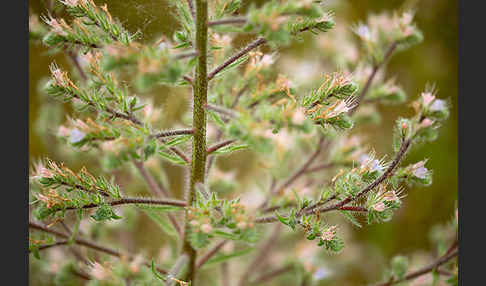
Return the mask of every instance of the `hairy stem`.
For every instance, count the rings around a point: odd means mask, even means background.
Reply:
[[[193,133],[191,171],[189,190],[187,197],[187,205],[190,206],[194,203],[197,183],[204,183],[205,177],[205,170],[207,153],[206,152],[206,124],[207,126],[206,114],[204,106],[207,104],[207,92],[208,86],[207,63],[208,22],[208,5],[207,0],[196,0],[196,49],[198,53],[194,88],[193,105]],[[195,286],[196,268],[197,251],[191,246],[189,237],[190,233],[190,226],[187,220],[187,214],[186,212],[185,237],[183,247],[183,252],[189,256],[189,260],[187,270],[187,280],[191,281],[191,285]]]
[[[406,275],[401,279],[396,279],[398,280],[392,279],[392,280],[385,283],[379,284],[375,286],[388,286],[401,282],[411,280],[420,276],[428,273],[433,271],[433,270],[446,263],[458,255],[458,251],[457,250],[441,257],[429,265],[426,266],[420,269],[410,273]]]
[[[374,65],[372,71],[365,84],[365,85],[362,90],[357,99],[355,107],[349,111],[348,115],[350,116],[354,114],[367,93],[378,71],[391,56],[397,46],[397,42],[395,42],[391,44],[391,45],[387,50],[382,61],[377,64]]]
[[[130,204],[141,204],[160,205],[177,206],[181,207],[185,207],[186,206],[186,202],[181,200],[165,199],[140,198],[136,198],[127,197],[109,202],[107,204],[112,206]],[[100,206],[100,204],[96,204],[92,203],[94,204],[88,204],[80,207],[84,209],[93,208]],[[68,207],[67,210],[74,209],[78,209],[80,208],[74,207]]]
[[[211,21],[207,24],[210,26],[213,26],[229,24],[245,24],[247,21],[247,19],[243,17],[232,17],[234,18],[221,19],[213,21]]]
[[[220,250],[228,241],[229,240],[223,240],[217,244],[201,257],[197,262],[196,269],[199,269],[203,265]]]
[[[116,250],[103,246],[91,241],[85,239],[79,238],[75,238],[74,241],[76,244],[84,246],[89,248],[95,250],[108,254],[112,256],[120,258],[125,257],[133,258],[132,255],[123,254]],[[68,239],[70,235],[54,230],[50,229],[43,225],[33,222],[29,221],[29,228],[30,228],[53,234],[54,235],[63,238]],[[158,271],[164,274],[168,274],[168,271],[160,267],[156,267]],[[147,262],[144,264],[150,267],[150,263]]]

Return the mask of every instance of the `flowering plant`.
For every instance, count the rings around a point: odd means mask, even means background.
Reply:
[[[336,24],[332,14],[321,1],[271,0],[260,6],[250,5],[243,14],[240,0],[206,0],[170,1],[180,26],[172,37],[143,44],[139,32],[130,32],[110,14],[107,5],[98,5],[92,0],[58,0],[71,20],[60,18],[55,9],[39,19],[32,15],[29,23],[31,40],[43,42],[54,53],[66,53],[74,63],[75,75],[53,63],[49,67],[51,75],[43,89],[48,96],[73,105],[74,113],[57,129],[56,136],[71,149],[67,155],[82,154],[98,163],[105,175],[94,175],[84,167],[77,171],[63,163],[48,159],[41,160],[32,167],[30,195],[31,229],[29,250],[36,258],[43,259],[42,250],[66,244],[78,261],[65,260],[56,277],[56,283],[66,285],[79,278],[89,281],[89,285],[168,285],[210,285],[212,265],[221,265],[223,282],[234,281],[241,286],[269,281],[290,270],[296,273],[293,284],[309,285],[326,277],[326,270],[317,266],[324,259],[318,256],[306,261],[290,252],[281,251],[281,257],[269,271],[262,271],[272,247],[280,237],[287,237],[305,248],[325,250],[326,255],[345,252],[347,242],[341,232],[342,217],[355,226],[387,222],[405,202],[406,187],[432,184],[432,172],[426,167],[427,159],[402,167],[403,159],[416,144],[433,142],[437,137],[440,124],[449,117],[449,101],[438,98],[436,89],[428,86],[412,103],[413,115],[397,119],[393,132],[393,154],[379,158],[373,150],[363,145],[364,139],[353,133],[355,127],[371,122],[369,109],[379,104],[400,104],[406,101],[405,91],[396,84],[397,78],[386,79],[380,74],[390,57],[421,42],[424,37],[413,21],[413,11],[375,16],[353,27],[359,41],[361,59],[341,58],[343,68],[303,82],[275,68],[277,49],[314,35],[325,36]],[[159,226],[168,242],[163,246],[171,252],[160,259],[102,245],[100,241],[109,240],[108,227],[133,224],[139,213],[145,214]],[[457,285],[457,272],[450,262],[457,256],[456,239],[451,237],[452,245],[433,265],[409,274],[407,259],[401,256],[394,259],[384,285],[400,283],[429,272],[438,273],[439,266],[446,265],[450,285]],[[163,126],[172,107],[160,109],[146,96],[161,86],[170,87],[170,92],[192,92],[191,110],[182,115],[179,126]],[[256,187],[248,191],[236,175],[223,172],[214,164],[215,160],[243,153],[253,155],[261,174],[254,178]],[[171,191],[160,162],[181,166],[189,177],[183,199]],[[131,196],[126,185],[120,184],[120,173],[143,178],[151,197]],[[245,33],[256,38],[234,53],[232,35]],[[228,262],[239,261],[243,272],[228,277]],[[248,264],[244,256],[253,251],[258,253]],[[79,246],[114,257],[110,259],[87,251]]]

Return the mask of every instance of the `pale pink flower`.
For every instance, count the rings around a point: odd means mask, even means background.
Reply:
[[[428,106],[431,102],[435,100],[435,96],[432,93],[428,92],[423,92],[421,95],[423,100],[423,104],[426,106]]]
[[[421,122],[420,126],[424,128],[433,125],[434,121],[428,118],[426,118]]]
[[[201,230],[203,233],[207,233],[206,234],[211,232],[213,228],[212,227],[210,224],[204,223],[206,224],[201,225]]]
[[[59,1],[62,3],[67,6],[74,7],[78,6],[80,4],[84,4],[88,1],[86,0],[65,0],[63,1]]]
[[[63,36],[67,36],[67,34],[62,27],[62,26],[56,19],[52,18],[47,20],[46,19],[46,23],[52,28],[54,33]]]
[[[327,229],[327,230],[322,233],[321,238],[324,241],[329,241],[333,240],[336,234],[336,230],[337,226],[332,226]]]
[[[70,131],[71,132],[69,128],[68,128],[63,125],[62,125],[60,126],[59,126],[57,134],[58,134],[58,136],[62,137],[66,137],[70,135]]]
[[[380,212],[384,211],[386,208],[385,204],[382,202],[378,202],[374,204],[373,207],[374,210]]]
[[[91,275],[98,280],[103,280],[107,279],[110,275],[109,270],[107,269],[99,263],[98,262],[94,262],[91,268]]]
[[[304,108],[300,107],[297,107],[294,112],[292,116],[292,123],[298,125],[302,124],[305,121],[306,117]]]

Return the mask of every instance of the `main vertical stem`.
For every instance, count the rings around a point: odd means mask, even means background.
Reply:
[[[205,175],[206,155],[206,115],[204,107],[207,102],[207,90],[208,86],[207,73],[207,49],[208,27],[208,7],[207,0],[196,0],[196,49],[198,53],[198,63],[196,69],[196,77],[194,89],[193,104],[193,137],[192,154],[191,173],[189,191],[187,199],[188,205],[192,205],[195,198],[195,194],[196,190],[195,185],[199,182],[204,182]],[[189,240],[190,228],[186,218],[185,231],[185,236],[183,250],[189,257],[187,275],[187,279],[191,281],[191,285],[195,286],[196,262],[196,251],[191,245]]]

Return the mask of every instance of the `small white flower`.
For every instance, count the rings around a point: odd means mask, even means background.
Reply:
[[[428,172],[427,168],[423,167],[421,167],[419,168],[414,170],[413,173],[414,176],[421,179],[425,179],[427,175]]]
[[[366,25],[362,24],[358,26],[356,30],[356,34],[363,39],[368,41],[369,40],[371,39],[371,33],[369,27]]]
[[[425,166],[426,160],[425,160],[418,162],[413,165],[412,166],[412,173],[415,177],[423,179],[425,179],[428,172],[428,170]]]
[[[317,281],[320,280],[324,279],[330,276],[331,272],[326,268],[322,267],[319,267],[313,274],[313,280]]]
[[[86,134],[77,129],[73,129],[71,132],[70,137],[70,142],[72,143],[76,143],[81,141],[86,135]]]
[[[275,60],[273,56],[274,55],[270,55],[266,54],[261,58],[260,63],[260,65],[263,67],[267,67],[273,64]]]
[[[376,159],[370,162],[370,171],[372,172],[377,171],[381,171],[383,167],[381,165],[379,160]]]
[[[446,108],[446,104],[444,100],[436,99],[432,104],[430,107],[430,111],[442,111]]]

